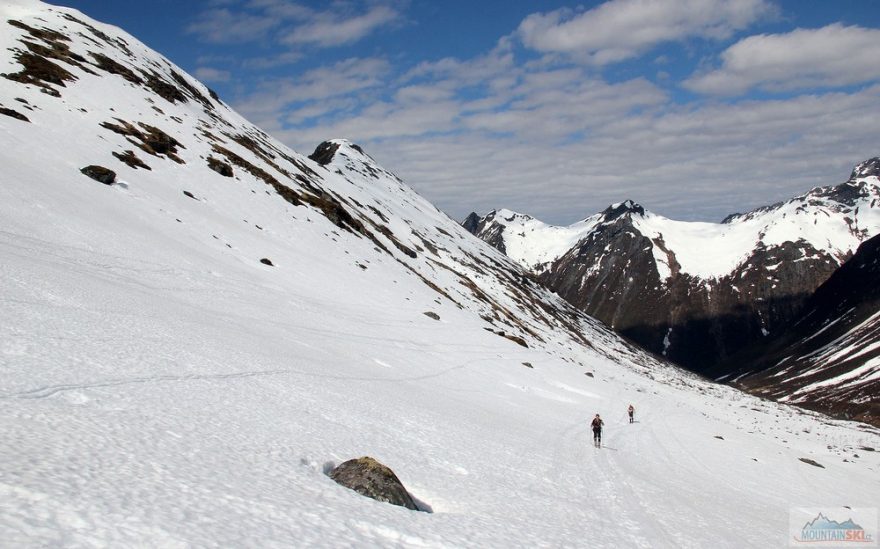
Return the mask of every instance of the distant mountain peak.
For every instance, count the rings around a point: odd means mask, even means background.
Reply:
[[[645,210],[643,206],[631,200],[627,200],[623,202],[613,204],[604,210],[601,214],[608,220],[612,220],[627,214],[645,215]]]

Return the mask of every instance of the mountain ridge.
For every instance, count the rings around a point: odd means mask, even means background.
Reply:
[[[880,233],[880,158],[872,158],[856,165],[847,181],[837,185],[816,187],[789,200],[725,218],[722,223],[682,222],[665,219],[630,201],[611,205],[600,213],[567,227],[555,227],[505,209],[505,215],[469,216],[470,231],[535,272],[539,280],[580,309],[597,318],[646,349],[697,372],[714,378],[733,379],[740,350],[777,336],[796,320],[809,297],[870,237]],[[835,400],[834,409],[840,410],[841,403]]]

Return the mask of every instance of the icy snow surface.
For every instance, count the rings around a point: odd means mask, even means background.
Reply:
[[[193,101],[172,104],[115,75],[94,76],[65,65],[77,77],[53,97],[0,77],[0,104],[26,113],[31,123],[0,115],[0,543],[4,547],[706,547],[767,547],[787,544],[789,508],[816,505],[878,506],[880,455],[857,448],[880,446],[876,429],[834,420],[709,384],[643,355],[548,294],[529,289],[538,313],[515,300],[516,269],[501,254],[478,241],[345,141],[326,169],[268,139],[267,145],[292,157],[274,161],[344,199],[360,219],[380,219],[405,246],[423,249],[412,259],[381,235],[375,241],[333,225],[317,208],[287,203],[261,181],[235,165],[236,178],[224,178],[205,166],[211,150],[203,129],[223,139],[226,147],[294,187],[296,183],[220,133],[258,135],[253,127],[220,104],[211,118]],[[9,18],[64,31],[79,54],[100,50],[126,66],[171,70],[163,59],[120,30],[87,20],[96,30],[125,40],[134,57],[125,56],[80,25],[34,1],[0,2],[0,52],[20,46],[21,30],[5,24]],[[368,454],[390,466],[429,514],[369,500],[335,484],[324,473],[336,463]],[[182,164],[145,153],[123,137],[98,126],[114,117],[156,125],[180,141]],[[104,186],[78,173],[95,162],[115,169],[125,185]],[[545,306],[567,312],[590,343],[583,344],[542,313]],[[589,444],[587,420],[598,411],[606,418],[605,448]],[[132,148],[153,170],[129,169],[110,154]],[[528,349],[490,332],[487,327],[521,335]],[[495,304],[489,305],[463,282],[463,274]],[[627,425],[625,409],[635,404],[637,424]],[[798,461],[803,456],[819,461],[823,469]],[[2,71],[20,69],[4,58]]]

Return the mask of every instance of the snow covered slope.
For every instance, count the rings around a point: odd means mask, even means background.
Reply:
[[[874,158],[856,166],[848,182],[835,186],[817,188],[783,203],[728,217],[723,223],[678,222],[656,215],[629,201],[611,206],[601,213],[568,227],[552,227],[524,215],[505,211],[467,218],[470,231],[538,274],[540,280],[577,307],[603,321],[651,351],[701,373],[729,368],[729,355],[782,331],[798,315],[805,299],[841,265],[864,240],[880,232],[880,159]]]
[[[308,158],[285,147],[238,116],[202,85],[124,32],[71,11],[24,0],[1,2],[0,93],[0,439],[0,539],[9,547],[54,546],[380,546],[479,547],[544,546],[741,547],[785,544],[790,506],[877,504],[879,460],[880,435],[867,425],[835,421],[701,381],[640,352],[536,284],[511,259],[473,238],[354,145],[344,140],[327,141]],[[415,512],[366,499],[333,483],[324,473],[333,463],[368,454],[391,466],[428,513]],[[588,447],[586,419],[598,411],[606,417],[606,449]],[[79,172],[88,165],[116,171],[115,184],[105,185]],[[639,423],[626,425],[623,410],[635,403]]]

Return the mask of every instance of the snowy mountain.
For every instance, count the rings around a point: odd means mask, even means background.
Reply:
[[[698,372],[714,371],[727,362],[731,354],[781,332],[798,314],[808,296],[844,262],[864,240],[880,232],[880,159],[875,158],[858,165],[847,182],[836,186],[821,187],[787,201],[744,214],[731,215],[721,223],[678,222],[656,215],[629,201],[613,205],[601,213],[567,227],[550,226],[528,216],[504,210],[468,218],[472,232],[536,273],[541,281],[578,308],[603,321],[641,346]]]
[[[735,357],[732,363],[739,364],[739,371],[732,375],[737,385],[767,397],[808,406],[829,413],[851,417],[876,424],[880,423],[880,234],[863,243],[852,258],[845,263],[809,298],[799,319],[787,330],[767,343]]]
[[[307,157],[289,149],[240,117],[203,85],[128,34],[71,10],[27,0],[0,1],[0,74],[0,407],[0,538],[5,546],[429,546],[433,547],[594,546],[762,546],[785,544],[789,506],[813,499],[817,486],[836,486],[826,503],[870,507],[880,486],[880,435],[876,429],[765,401],[700,379],[639,351],[535,282],[518,264],[470,235],[348,140],[328,140]],[[426,514],[374,501],[339,486],[324,474],[336,463],[367,454],[392,467]],[[606,418],[605,449],[588,447],[587,419],[598,411]],[[633,402],[638,423],[627,425],[624,410]]]

